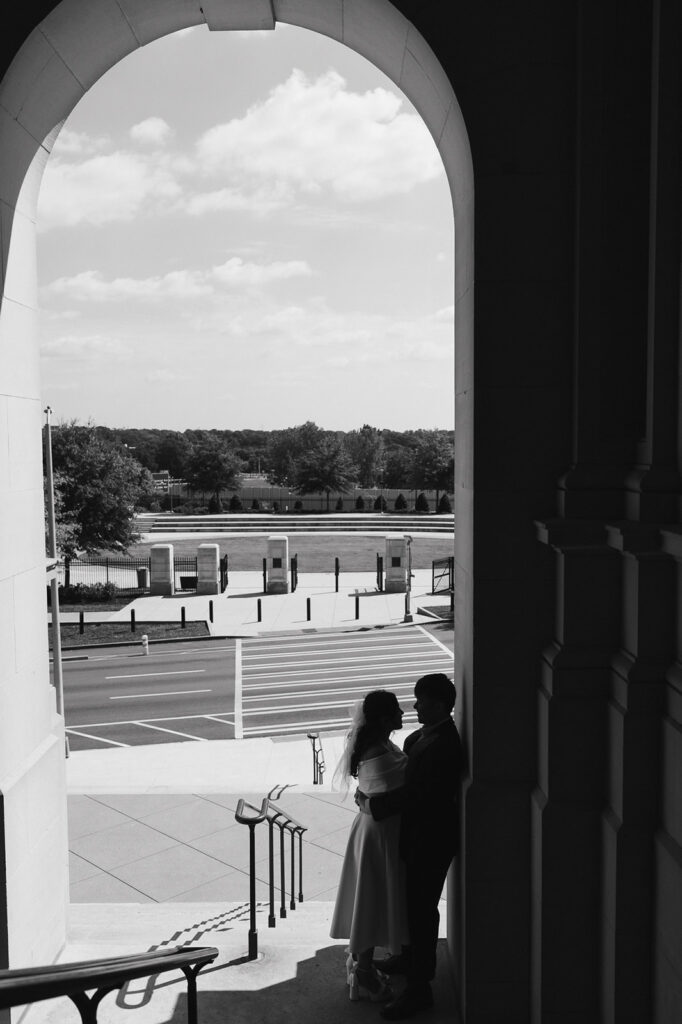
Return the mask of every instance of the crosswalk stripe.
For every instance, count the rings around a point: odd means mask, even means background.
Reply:
[[[262,701],[266,699],[269,701],[278,701],[284,699],[300,697],[304,697],[309,695],[300,691],[294,691],[289,693],[279,694],[260,694],[253,696],[244,697],[244,703]],[[325,689],[324,696],[331,696],[343,694],[358,694],[358,688],[351,688],[341,689]],[[393,686],[393,691],[405,691],[411,695],[414,688],[410,682]],[[360,691],[364,693],[364,686]]]
[[[335,677],[300,679],[301,687],[314,687],[322,683],[326,684],[370,682],[374,681],[407,679],[416,681],[414,671],[406,671],[402,672],[374,673],[363,675],[348,675]],[[256,690],[263,692],[289,686],[297,680],[288,679],[277,682],[262,682],[248,687],[249,691]],[[399,687],[407,684],[397,683]],[[263,678],[271,679],[270,675]],[[406,685],[413,685],[411,682]]]
[[[328,680],[320,673],[319,669],[309,669],[289,668],[281,671],[274,669],[268,672],[250,673],[242,679],[245,685],[255,680],[263,680],[284,679],[288,677],[298,678],[305,676],[313,676],[318,678],[322,684]],[[402,675],[413,675],[425,668],[437,668],[444,665],[449,669],[453,668],[450,662],[445,663],[441,655],[440,660],[433,660],[439,656],[434,655],[429,658],[424,658],[412,664],[401,662],[395,671],[383,673],[381,678],[391,678]],[[351,674],[352,672],[365,669],[367,665],[366,659],[361,659],[362,663],[349,671],[344,678],[360,678]],[[376,667],[380,668],[389,669],[390,665],[385,664]],[[376,677],[376,672],[364,678],[371,678]]]
[[[372,655],[378,651],[393,651],[411,650],[415,651],[428,649],[431,645],[422,641],[405,644],[388,644],[376,645],[368,648],[367,654]],[[244,664],[256,661],[271,658],[275,658],[301,657],[302,650],[297,650],[279,653],[269,651],[263,654],[253,655],[243,655]],[[344,648],[340,647],[336,648],[329,647],[320,652],[325,655],[344,652]]]

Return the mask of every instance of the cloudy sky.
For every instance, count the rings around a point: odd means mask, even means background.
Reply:
[[[448,187],[436,147],[418,115],[395,85],[359,55],[315,33],[280,25],[274,32],[212,33],[202,26],[163,38],[127,57],[93,87],[65,123],[45,173],[38,207],[43,396],[59,419],[89,419],[111,426],[275,429],[312,419],[324,428],[348,430],[366,423],[395,429],[453,427],[453,219]]]

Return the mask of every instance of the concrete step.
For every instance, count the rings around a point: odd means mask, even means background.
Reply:
[[[451,534],[454,529],[454,515],[403,516],[387,515],[364,516],[360,515],[334,516],[294,516],[263,514],[243,515],[239,514],[199,515],[178,515],[167,514],[138,517],[138,528],[145,533],[199,532],[204,533],[228,532],[233,533],[250,533],[343,532],[386,533],[397,532]]]
[[[83,904],[70,907],[69,941],[60,959],[61,963],[185,945],[217,946],[220,957],[198,976],[199,1024],[309,1024],[346,1024],[349,1020],[378,1021],[378,1007],[368,1002],[350,1004],[345,974],[346,942],[328,938],[333,905],[329,902],[300,903],[284,920],[278,920],[275,929],[267,926],[268,907],[260,903],[257,912],[258,958],[248,962],[249,907],[245,904],[207,903],[121,904]],[[136,981],[103,999],[98,1011],[98,1024],[120,1024],[126,1011],[135,1010],[134,1024],[186,1023],[186,980],[179,972]],[[439,944],[439,967],[434,989],[436,1006],[429,1014],[430,1024],[457,1024],[454,987],[444,938]],[[25,1024],[76,1024],[79,1016],[70,1000],[64,997],[32,1005]],[[395,989],[400,990],[404,981],[396,978]]]

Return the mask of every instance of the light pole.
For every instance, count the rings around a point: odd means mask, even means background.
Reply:
[[[59,715],[64,716],[63,681],[60,615],[58,581],[55,567],[50,578],[52,619],[53,647],[53,663],[54,683],[56,691],[56,710]],[[45,433],[45,450],[47,485],[48,525],[48,535],[49,557],[54,564],[57,560],[56,526],[54,502],[54,484],[51,441],[51,407],[47,406],[44,411],[46,416]],[[65,741],[65,753],[69,757],[68,737]]]
[[[412,568],[412,560],[411,549],[412,537],[409,535],[405,535],[407,550],[407,556],[408,560],[406,585],[405,608],[404,622],[409,623],[413,622],[413,616],[410,608],[411,590]]]

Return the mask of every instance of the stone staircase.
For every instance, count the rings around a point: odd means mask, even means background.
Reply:
[[[311,515],[307,514],[291,515],[276,513],[226,513],[214,515],[186,515],[170,513],[152,514],[139,515],[136,523],[142,533],[262,534],[283,533],[384,533],[452,535],[454,528],[454,514],[403,514],[397,513]]]

